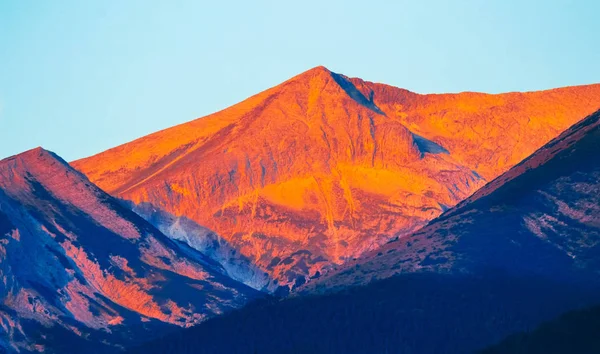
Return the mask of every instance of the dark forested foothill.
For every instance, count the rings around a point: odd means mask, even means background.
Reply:
[[[536,278],[520,278],[490,272],[476,276],[464,276],[432,274],[415,274],[399,276],[359,287],[327,295],[298,297],[281,300],[272,298],[255,302],[245,308],[132,350],[131,353],[257,353],[261,354],[306,353],[461,353],[474,352],[499,341],[511,333],[529,329],[560,314],[564,310],[594,303],[600,293],[597,289],[590,289],[574,284],[560,284]]]

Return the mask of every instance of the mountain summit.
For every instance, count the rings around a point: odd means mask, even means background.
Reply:
[[[105,345],[118,346],[140,342],[160,329],[164,331],[176,326],[189,327],[214,315],[245,304],[248,300],[258,297],[259,293],[229,278],[219,264],[181,243],[171,240],[143,219],[95,186],[54,153],[38,148],[0,161],[0,322],[0,352],[83,352],[90,348],[100,351]]]
[[[399,88],[348,77],[317,67],[220,112],[152,134],[91,157],[74,162],[73,166],[109,193],[137,204],[146,203],[174,215],[183,215],[213,230],[283,285],[300,285],[310,277],[318,277],[322,270],[350,259],[419,228],[524,158],[582,117],[600,107],[600,85],[580,86],[537,92],[492,95],[479,93],[421,95]]]

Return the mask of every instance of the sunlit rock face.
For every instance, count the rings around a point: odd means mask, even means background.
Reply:
[[[54,154],[40,148],[0,161],[0,350],[28,352],[81,352],[89,345],[98,350],[100,346],[115,347],[148,339],[160,329],[165,331],[174,326],[188,327],[212,316],[240,306],[259,295],[256,291],[229,278],[219,264],[183,243],[171,240],[143,219],[98,188]]]
[[[479,190],[472,196],[451,209],[422,229],[412,235],[387,244],[305,286],[302,290],[322,292],[390,277],[397,274],[428,271],[447,273],[475,273],[487,270],[497,270],[513,275],[567,282],[582,282],[591,285],[600,283],[600,160],[598,153],[600,146],[600,110],[570,128],[526,159]]]
[[[158,132],[72,164],[110,194],[137,203],[148,203],[175,216],[184,216],[212,230],[282,285],[294,287],[321,274],[325,270],[384,244],[392,238],[415,231],[533,152],[579,119],[600,107],[600,85],[581,86],[539,92],[492,95],[476,93],[422,95],[398,88],[345,77],[317,67],[231,107],[206,117]]]

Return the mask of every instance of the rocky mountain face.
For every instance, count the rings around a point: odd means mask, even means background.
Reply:
[[[38,148],[0,161],[0,320],[0,351],[17,352],[98,352],[136,343],[176,328],[192,326],[210,317],[241,306],[250,300],[262,296],[258,292],[228,277],[225,269],[218,263],[184,243],[172,240],[112,197],[102,191],[53,153]]]
[[[183,216],[175,216],[158,209],[147,203],[134,204],[130,202],[126,202],[134,212],[149,222],[170,238],[186,244],[219,264],[224,270],[228,276],[255,289],[267,292],[274,292],[276,287],[267,273],[263,271],[235,249],[224,239],[212,231]]]
[[[597,155],[600,147],[600,110],[570,128],[526,159],[414,234],[394,241],[307,284],[287,299],[259,301],[240,310],[131,350],[130,353],[161,353],[167,351],[182,353],[323,353],[472,353],[499,342],[508,335],[532,329],[566,311],[598,304],[600,295],[600,160]],[[588,329],[577,333],[571,329],[597,323],[596,308],[577,313],[526,336],[516,336],[487,351],[491,353],[566,352],[589,353],[598,347],[595,332]],[[232,331],[236,333],[236,339],[229,339]],[[584,344],[567,342],[580,339]]]
[[[220,112],[155,133],[91,157],[74,162],[73,166],[108,193],[136,204],[148,203],[154,208],[175,216],[183,216],[215,232],[239,252],[258,266],[280,285],[295,287],[331,268],[380,246],[392,239],[415,231],[533,152],[579,119],[600,107],[600,85],[578,86],[539,92],[492,95],[477,93],[422,95],[398,88],[351,78],[317,67]]]
[[[367,283],[373,280],[390,277],[395,274],[430,271],[445,273],[474,273],[487,269],[499,269],[508,273],[552,279],[598,283],[600,272],[600,160],[598,156],[600,145],[600,110],[570,128],[526,159],[479,190],[473,195],[409,237],[399,239],[384,246],[306,286],[306,291],[325,291],[342,287]]]

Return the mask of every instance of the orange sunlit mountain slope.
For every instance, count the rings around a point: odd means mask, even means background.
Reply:
[[[578,120],[600,107],[600,85],[570,87],[538,92],[497,94],[470,93],[422,95],[390,86],[353,79],[317,67],[231,107],[206,117],[158,132],[71,164],[112,195],[138,203],[147,202],[174,215],[183,215],[215,231],[267,272],[282,285],[298,285],[324,268],[357,256],[386,242],[392,238],[415,230],[514,165]]]
[[[519,276],[529,274],[539,278],[574,282],[578,280],[588,284],[598,283],[600,239],[600,160],[596,157],[600,143],[600,110],[571,127],[533,154],[415,233],[400,240],[385,245],[307,285],[304,291],[329,291],[391,277],[397,274],[424,272],[463,274],[476,274],[492,269]]]

